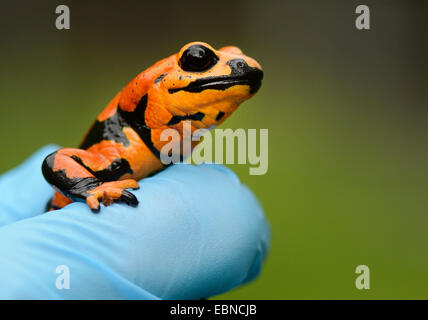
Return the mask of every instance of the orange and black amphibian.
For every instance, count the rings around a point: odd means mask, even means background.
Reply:
[[[136,197],[125,189],[138,189],[137,181],[164,168],[160,158],[160,150],[169,141],[161,141],[160,136],[162,131],[169,128],[176,129],[182,137],[182,121],[191,120],[191,131],[202,128],[211,128],[223,122],[241,103],[254,95],[260,87],[263,74],[261,67],[254,59],[246,56],[236,47],[226,47],[216,50],[204,42],[194,42],[184,46],[179,52],[158,62],[137,76],[123,89],[119,92],[101,113],[85,137],[79,149],[65,148],[50,154],[43,162],[42,171],[45,178],[57,191],[48,206],[49,210],[59,209],[74,201],[85,201],[95,213],[100,209],[100,201],[106,206],[116,201],[123,201],[135,207],[138,203]]]

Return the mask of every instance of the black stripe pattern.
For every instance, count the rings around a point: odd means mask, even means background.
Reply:
[[[104,140],[112,140],[118,143],[122,143],[126,147],[131,144],[123,132],[123,127],[130,127],[137,133],[145,144],[156,157],[160,158],[160,153],[154,146],[151,136],[151,128],[146,124],[145,117],[145,112],[147,105],[148,97],[146,93],[141,99],[135,109],[131,112],[124,111],[118,106],[116,113],[109,118],[101,122],[100,121],[96,121],[90,130],[87,136],[79,148],[83,149],[87,149],[96,144]]]
[[[63,194],[75,201],[80,200],[84,200],[87,195],[87,191],[95,188],[102,184],[102,181],[96,178],[73,178],[71,179],[67,177],[65,170],[54,171],[53,169],[57,152],[54,152],[46,157],[42,165],[42,172],[44,177],[50,184],[55,186],[61,190]]]
[[[168,123],[168,125],[174,125],[179,123],[180,121],[189,120],[201,121],[205,116],[205,114],[201,112],[197,112],[197,113],[184,116],[180,116],[176,115],[173,116]]]

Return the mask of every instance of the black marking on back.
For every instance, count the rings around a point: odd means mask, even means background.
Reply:
[[[168,125],[173,125],[177,124],[181,121],[186,120],[192,120],[201,121],[205,116],[205,114],[201,112],[196,112],[198,113],[182,116],[174,115],[170,120],[168,123]]]
[[[218,121],[222,119],[224,117],[225,113],[221,111],[219,111],[218,115],[217,115],[215,120]]]
[[[151,135],[151,129],[146,123],[145,117],[145,113],[147,105],[148,97],[146,93],[142,98],[135,109],[131,112],[123,111],[119,106],[117,112],[126,124],[134,130],[140,137],[145,144],[156,157],[160,159],[160,152],[155,147],[152,140]]]
[[[112,140],[116,142],[121,143],[125,146],[129,146],[129,142],[127,138],[124,134],[122,129],[126,126],[126,124],[117,112],[109,118],[101,122],[97,120],[93,125],[89,131],[85,139],[80,146],[81,149],[88,149],[92,146],[104,140]]]
[[[95,123],[90,130],[80,147],[82,149],[87,149],[96,144],[104,140],[112,140],[116,142],[121,143],[125,146],[129,146],[130,142],[129,141],[123,132],[123,127],[130,127],[137,133],[145,144],[152,152],[156,157],[160,158],[160,153],[154,146],[151,136],[151,128],[146,125],[145,116],[145,112],[147,105],[148,97],[146,93],[141,99],[134,110],[131,112],[124,111],[118,106],[114,115],[107,119],[101,122],[97,121]]]

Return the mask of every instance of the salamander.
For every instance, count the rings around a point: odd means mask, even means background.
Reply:
[[[116,95],[99,115],[78,148],[62,148],[52,153],[45,158],[42,165],[42,172],[45,178],[53,187],[56,192],[48,204],[48,210],[60,209],[74,201],[83,201],[95,212],[100,211],[100,202],[107,206],[115,202],[124,202],[133,206],[138,206],[138,200],[128,189],[137,189],[139,180],[166,168],[160,159],[161,149],[167,142],[160,138],[162,131],[169,128],[177,130],[182,138],[182,121],[190,121],[192,132],[199,128],[212,128],[226,120],[237,108],[241,103],[254,95],[260,87],[263,76],[262,68],[257,61],[243,54],[239,47],[229,46],[216,50],[205,42],[193,42],[183,46],[179,52],[161,60],[136,76]]]

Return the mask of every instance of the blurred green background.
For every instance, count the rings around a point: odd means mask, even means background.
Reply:
[[[249,176],[247,166],[232,165],[243,182],[252,188],[262,203],[272,227],[272,249],[261,275],[256,281],[218,297],[228,299],[387,299],[428,298],[428,177],[427,126],[428,66],[427,59],[428,1],[364,1],[371,8],[371,31],[358,31],[354,25],[358,1],[169,1],[65,1],[3,1],[0,16],[0,96],[1,172],[11,169],[44,144],[55,143],[65,146],[77,146],[88,127],[109,100],[135,75],[161,58],[178,51],[185,43],[196,40],[205,41],[217,48],[233,43],[258,60],[264,68],[265,78],[261,91],[239,109],[222,127],[269,129],[269,172],[263,176]],[[60,4],[68,4],[71,12],[71,30],[60,31],[55,28],[55,7]],[[371,272],[371,290],[360,291],[355,288],[355,267],[362,264],[369,265]]]

